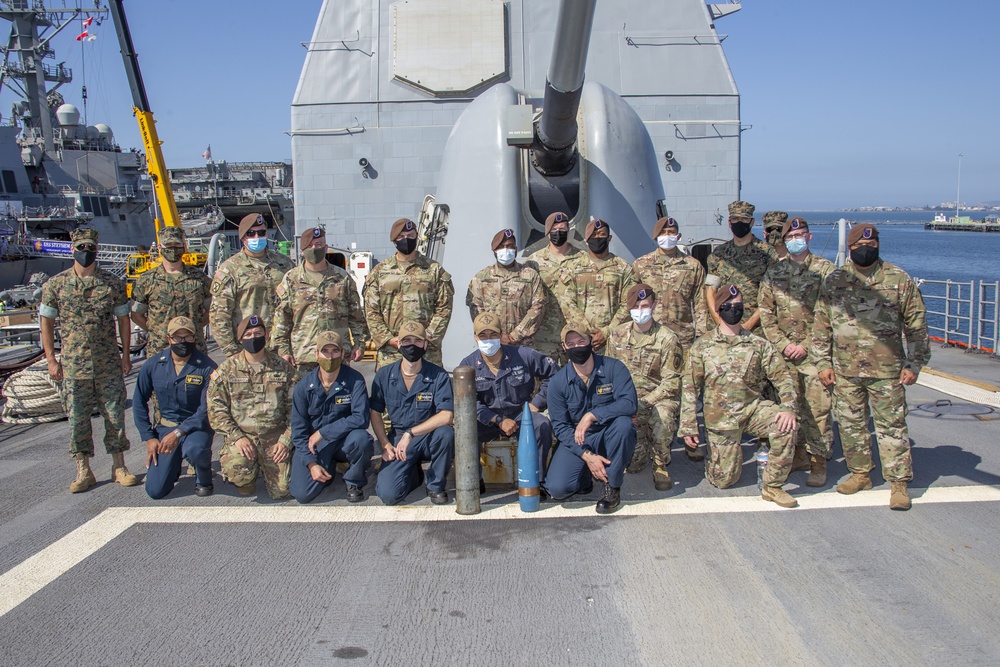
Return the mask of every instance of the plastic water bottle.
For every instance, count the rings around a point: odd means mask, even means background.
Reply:
[[[768,447],[761,444],[758,448],[755,458],[757,463],[757,486],[759,491],[763,490],[764,481],[763,481],[765,469],[768,463],[769,451]]]

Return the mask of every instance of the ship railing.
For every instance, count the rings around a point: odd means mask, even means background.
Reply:
[[[996,357],[998,349],[998,322],[997,305],[1000,282],[936,280],[917,279],[917,284],[924,300],[927,312],[927,323],[931,340],[946,346],[958,347],[971,352],[981,352]]]

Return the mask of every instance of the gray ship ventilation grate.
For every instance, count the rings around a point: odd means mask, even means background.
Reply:
[[[931,414],[936,418],[943,416],[967,416],[982,420],[987,420],[994,419],[995,409],[981,404],[953,402],[947,399],[943,399],[929,403],[924,403],[917,406],[917,410]]]

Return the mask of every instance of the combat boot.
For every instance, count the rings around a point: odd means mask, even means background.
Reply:
[[[705,457],[703,452],[700,450],[700,446],[695,446],[693,449],[685,446],[685,453],[688,459],[693,462],[699,462],[703,461]]]
[[[806,485],[812,487],[820,487],[825,485],[827,473],[827,462],[825,457],[821,455],[810,454],[810,472],[806,479]]]
[[[129,487],[139,484],[137,477],[128,471],[124,459],[124,452],[112,452],[113,465],[111,476],[112,481],[118,483],[122,486]]]
[[[89,465],[88,456],[82,453],[75,454],[77,471],[76,478],[71,482],[70,489],[70,493],[80,493],[86,491],[97,482]]]
[[[661,491],[671,490],[673,482],[666,467],[654,466],[653,475],[654,486],[656,490]]]
[[[796,446],[795,449],[791,470],[792,472],[803,471],[811,471],[810,457],[809,454],[804,446]]]
[[[256,479],[254,481],[248,484],[241,486],[237,485],[237,489],[238,493],[242,496],[249,496],[254,494],[256,490]]]
[[[849,495],[854,494],[862,490],[867,490],[872,488],[872,482],[868,473],[852,473],[848,479],[837,485],[836,489],[838,493]]]
[[[620,505],[620,489],[610,486],[610,484],[605,484],[602,496],[596,503],[596,512],[599,514],[608,514],[612,513],[618,509]]]
[[[794,508],[798,506],[798,502],[781,487],[776,487],[764,486],[762,490],[762,500],[773,502],[781,507],[788,508]]]
[[[889,505],[890,509],[904,511],[910,509],[912,504],[907,489],[907,482],[903,481],[891,482],[891,492]]]

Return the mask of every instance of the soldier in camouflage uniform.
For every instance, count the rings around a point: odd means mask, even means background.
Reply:
[[[737,201],[729,204],[729,222],[734,238],[714,249],[707,261],[708,274],[705,293],[709,311],[717,324],[721,324],[718,314],[717,304],[712,302],[718,286],[733,284],[740,290],[744,300],[744,319],[741,325],[748,330],[754,330],[759,323],[760,317],[757,311],[757,304],[760,282],[769,266],[778,260],[777,254],[771,246],[754,236],[751,232],[755,207],[747,202]]]
[[[267,491],[271,498],[277,500],[290,498],[289,487],[292,455],[294,448],[291,437],[290,417],[292,412],[292,396],[296,375],[295,368],[273,351],[266,348],[266,328],[262,319],[252,314],[239,323],[236,333],[241,343],[241,351],[224,361],[212,375],[207,397],[208,420],[213,430],[224,437],[224,444],[220,452],[220,465],[223,478],[233,483],[241,495],[254,494],[257,477],[262,473]]]
[[[500,317],[502,329],[501,343],[507,345],[520,345],[532,347],[534,342],[533,338],[540,325],[545,304],[545,296],[539,274],[535,268],[517,262],[514,258],[517,251],[516,238],[512,229],[506,229],[497,233],[490,242],[497,261],[476,274],[469,285],[466,301],[473,321],[482,312],[494,312]]]
[[[782,238],[789,254],[786,260],[775,263],[768,270],[761,284],[759,298],[762,333],[782,355],[797,384],[799,429],[792,471],[809,470],[806,485],[816,487],[825,485],[827,460],[832,456],[833,437],[831,420],[832,390],[820,382],[814,361],[808,354],[811,341],[815,306],[823,280],[837,268],[833,263],[809,252],[808,244],[812,237],[806,220],[796,217],[784,224]]]
[[[147,359],[168,348],[166,325],[175,317],[188,317],[194,324],[197,350],[207,352],[204,330],[211,297],[212,282],[203,269],[183,264],[182,258],[186,248],[184,232],[180,226],[169,226],[161,230],[158,243],[162,260],[160,266],[139,276],[133,287],[131,320],[148,332]]]
[[[212,334],[224,354],[229,357],[241,351],[240,343],[234,332],[239,322],[250,314],[255,314],[269,326],[277,305],[277,287],[286,273],[293,268],[293,263],[287,256],[268,249],[266,236],[267,228],[263,217],[258,214],[249,214],[242,219],[239,226],[239,233],[243,249],[237,254],[225,261],[214,274],[212,285],[212,300],[209,317]]]
[[[630,320],[625,295],[636,282],[631,264],[607,250],[612,235],[607,222],[597,218],[586,225],[585,236],[589,252],[581,255],[567,269],[569,280],[567,287],[567,319],[590,323],[594,351],[603,352],[611,328]]]
[[[763,215],[764,237],[765,242],[773,248],[779,259],[784,259],[788,254],[783,241],[783,229],[788,219],[788,213],[783,211],[769,211]]]
[[[304,231],[300,239],[303,263],[285,274],[277,288],[278,303],[272,327],[271,345],[285,360],[296,366],[301,377],[317,366],[315,355],[317,335],[325,331],[336,331],[350,346],[344,352],[345,360],[360,361],[370,338],[359,296],[353,278],[344,270],[327,262],[326,255],[328,247],[324,228],[316,227]]]
[[[570,218],[566,213],[557,212],[549,215],[545,223],[545,232],[550,244],[527,257],[526,264],[536,269],[540,276],[545,296],[544,316],[534,339],[534,348],[562,364],[567,363],[560,337],[562,328],[566,324],[567,302],[568,295],[567,288],[571,274],[566,268],[569,263],[578,257],[579,251],[568,242]]]
[[[91,419],[94,408],[99,409],[104,418],[105,429],[104,444],[113,461],[111,479],[123,486],[135,486],[139,481],[125,467],[124,454],[131,446],[125,435],[124,411],[126,399],[123,377],[131,371],[130,350],[131,330],[125,284],[114,275],[98,268],[96,264],[98,233],[96,229],[81,227],[71,233],[74,264],[45,283],[39,308],[41,336],[50,376],[56,382],[64,381],[64,385],[70,430],[70,451],[76,460],[77,474],[70,486],[72,494],[85,491],[97,483],[88,461],[94,454]],[[55,357],[54,334],[56,317],[60,321],[61,359]],[[120,351],[116,340],[114,324],[116,320],[124,352]]]
[[[770,437],[770,453],[763,477],[762,498],[784,507],[796,507],[798,503],[782,487],[790,471],[794,450],[797,396],[791,374],[779,354],[767,340],[752,334],[740,325],[743,310],[742,295],[735,285],[730,284],[719,289],[713,299],[719,306],[721,323],[718,329],[699,338],[689,352],[684,374],[679,434],[683,435],[687,447],[696,447],[699,443],[697,416],[697,402],[700,392],[704,392],[704,418],[709,454],[706,464],[706,479],[718,488],[727,488],[739,481],[742,465],[741,440],[744,433]],[[766,381],[772,382],[780,395],[781,405],[765,399],[763,393]]]
[[[671,460],[671,448],[676,432],[681,390],[681,375],[684,353],[677,335],[654,319],[657,297],[650,285],[641,283],[632,287],[626,295],[631,321],[613,328],[607,346],[607,356],[622,361],[632,376],[638,398],[638,412],[634,418],[637,428],[637,440],[632,459],[627,471],[633,473],[642,471],[652,454],[654,487],[658,490],[669,490],[673,486],[667,467]]]
[[[417,226],[412,220],[400,219],[391,226],[390,237],[397,249],[394,255],[377,264],[367,278],[364,290],[364,307],[369,330],[377,350],[376,369],[400,360],[398,331],[405,321],[419,322],[425,329],[428,361],[438,365],[442,363],[441,344],[452,314],[454,291],[451,275],[438,264],[417,251]]]
[[[871,224],[853,226],[848,236],[851,261],[825,278],[816,306],[810,354],[825,385],[833,385],[841,441],[850,477],[836,487],[839,493],[850,494],[872,487],[870,472],[873,467],[868,417],[873,417],[884,478],[891,482],[890,509],[910,509],[907,482],[912,479],[912,463],[906,417],[905,386],[912,385],[930,358],[930,351],[925,308],[921,295],[912,279],[898,267],[879,259],[878,229]]]
[[[674,218],[665,217],[658,220],[653,229],[653,238],[659,247],[653,252],[639,258],[633,264],[636,280],[651,286],[656,296],[652,319],[676,333],[684,350],[689,349],[696,337],[708,330],[708,312],[704,294],[705,269],[696,259],[684,254],[676,247],[681,236],[678,223]]]

